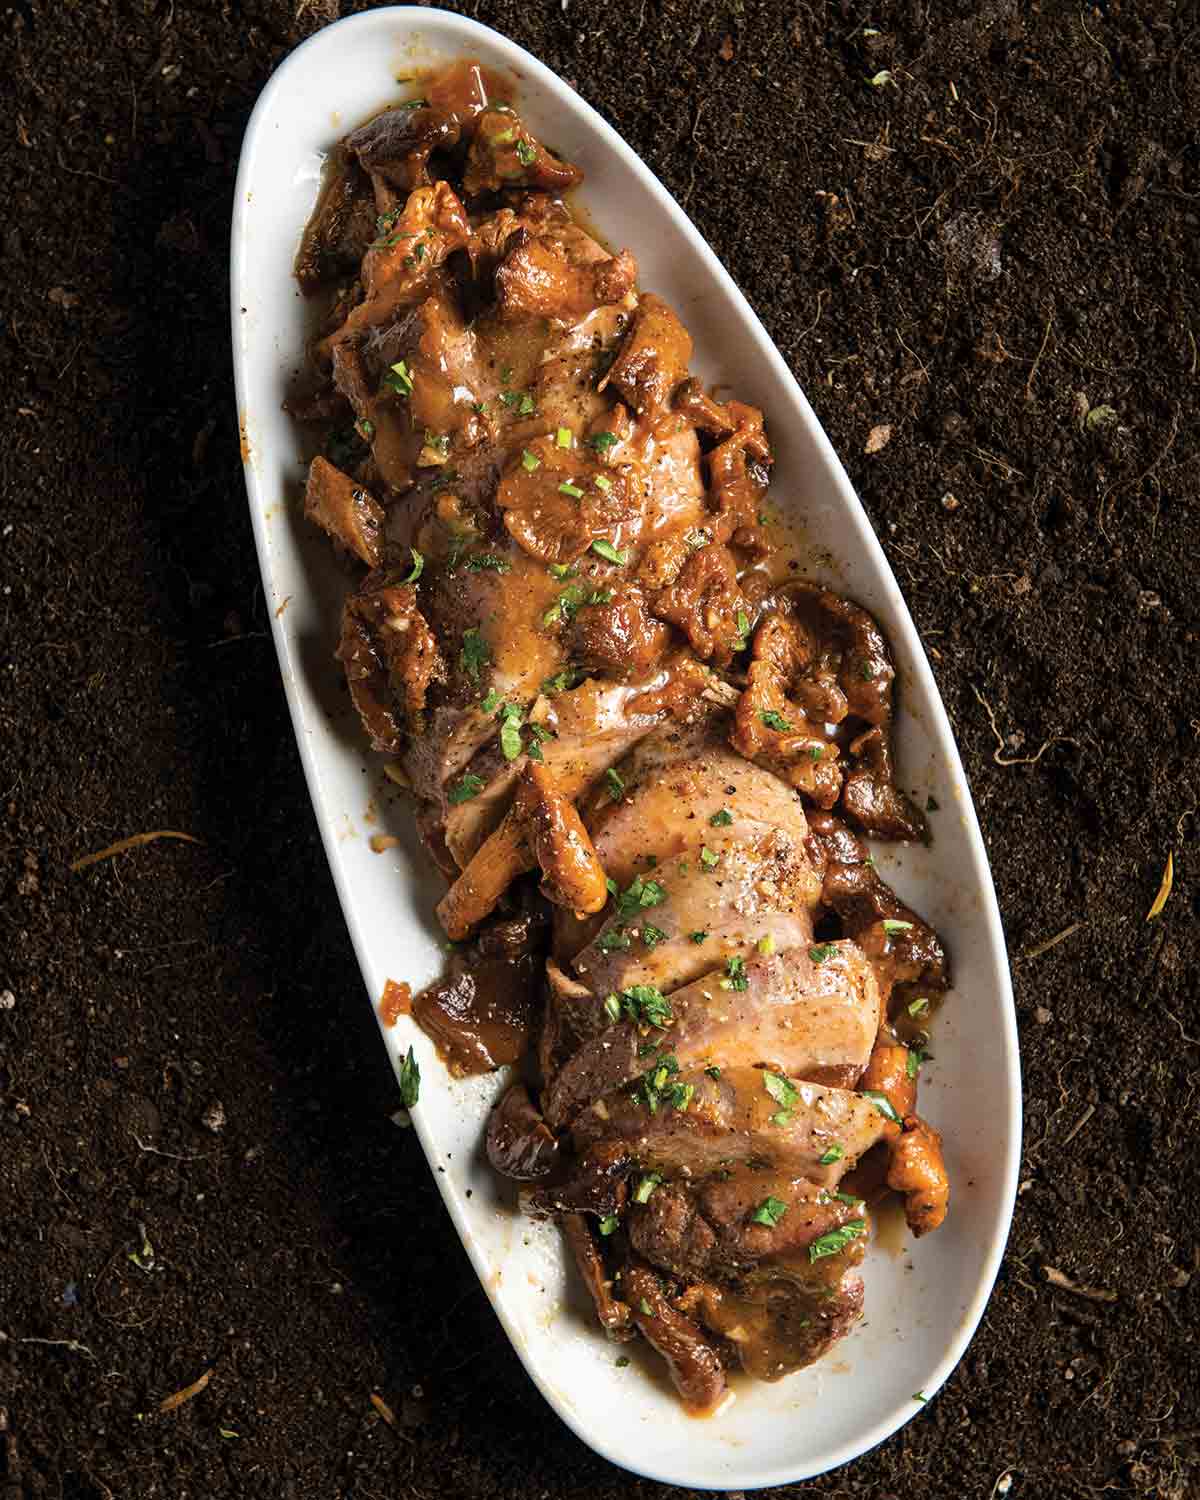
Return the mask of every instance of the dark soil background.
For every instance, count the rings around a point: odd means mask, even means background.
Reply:
[[[517,1365],[445,1217],[414,1137],[390,1122],[397,1100],[315,832],[268,632],[242,485],[228,335],[226,245],[239,140],[257,94],[288,49],[339,13],[338,0],[17,0],[0,11],[3,240],[0,485],[0,1485],[2,1500],[140,1500],[144,1497],[607,1497],[667,1494],[598,1460],[553,1419]],[[1009,1253],[983,1326],[945,1391],[900,1434],[859,1463],[791,1493],[879,1497],[1196,1495],[1200,1483],[1197,921],[1200,776],[1197,409],[1200,327],[1200,11],[1194,0],[1014,4],[1009,0],[727,0],[484,0],[464,8],[533,49],[607,115],[683,202],[763,316],[852,472],[927,643],[975,790],[1013,953],[1027,1087],[1025,1168]],[[69,862],[131,833],[167,827],[204,843],[159,842],[72,875]],[[1157,922],[1145,918],[1173,849],[1175,890]],[[211,1370],[208,1388],[166,1416],[158,1403]],[[1048,1266],[1100,1296],[1056,1289]]]

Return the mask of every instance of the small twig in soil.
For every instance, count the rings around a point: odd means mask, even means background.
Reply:
[[[818,291],[817,296],[817,310],[813,321],[799,336],[797,342],[803,341],[816,328],[820,321],[822,315],[823,301],[830,294],[823,289]]]
[[[1052,937],[1024,952],[1020,956],[1026,960],[1032,959],[1040,956],[1063,942],[1086,924],[1082,920],[1071,924]]]
[[[1139,486],[1147,479],[1153,477],[1160,466],[1171,450],[1175,442],[1178,430],[1181,404],[1177,402],[1172,418],[1171,427],[1165,445],[1149,467],[1127,487],[1134,488]],[[1105,539],[1109,539],[1104,526],[1105,509],[1111,496],[1127,486],[1122,483],[1110,487],[1100,501],[1098,513],[1098,528]]]
[[[1024,765],[1036,764],[1051,746],[1060,742],[1076,744],[1074,740],[1064,736],[1054,736],[1045,741],[1035,755],[1027,757],[1006,757],[1001,754],[1005,742],[998,729],[993,709],[976,687],[972,683],[972,691],[987,714],[991,728],[997,742],[997,748],[993,754],[994,763],[1001,766]]]
[[[63,1187],[49,1159],[45,1146],[42,1146],[42,1156],[48,1171],[57,1190],[68,1204],[75,1208],[73,1201]]]
[[[1180,1032],[1182,1040],[1190,1045],[1200,1047],[1200,1039],[1192,1037],[1186,1033],[1183,1024],[1175,1014],[1168,1011],[1166,1013],[1171,1020],[1175,1022]]]
[[[18,1340],[19,1343],[55,1347],[63,1347],[74,1353],[83,1354],[95,1361],[97,1356],[88,1347],[73,1339],[62,1340],[48,1339],[36,1337],[26,1337]]]
[[[1033,399],[1033,383],[1047,345],[1053,321],[1053,312],[1052,310],[1048,318],[1042,342],[1027,379],[1025,390],[1025,400],[1030,403]]]
[[[156,840],[165,838],[185,841],[201,845],[203,841],[189,834],[171,830],[159,830],[134,835],[119,841],[95,853],[83,857],[71,863],[69,867],[73,874],[93,864],[105,860],[129,849],[142,846]]]
[[[1089,1104],[1075,1125],[1060,1144],[1065,1148],[1084,1127],[1095,1113],[1096,1108],[1094,1104]]]
[[[1096,1302],[1113,1303],[1118,1300],[1118,1294],[1109,1290],[1091,1287],[1080,1284],[1056,1268],[1043,1264],[1040,1269],[1047,1282],[1056,1288]]]
[[[133,1138],[141,1151],[145,1153],[158,1155],[165,1158],[182,1161],[190,1161],[206,1159],[205,1154],[197,1154],[183,1155],[162,1150],[151,1144],[143,1142],[135,1132],[131,1132]]]
[[[1173,886],[1173,851],[1169,851],[1159,889],[1146,917],[1147,922],[1154,920],[1161,914],[1172,892]]]
[[[204,1390],[209,1384],[213,1371],[211,1366],[194,1382],[166,1397],[159,1404],[158,1409],[160,1413],[167,1413],[180,1407]]]

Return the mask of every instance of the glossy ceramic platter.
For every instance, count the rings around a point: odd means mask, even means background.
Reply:
[[[881,872],[943,933],[955,964],[956,988],[935,1026],[932,1062],[923,1074],[922,1111],[944,1133],[954,1194],[946,1227],[917,1245],[886,1224],[864,1265],[867,1318],[822,1364],[773,1386],[736,1381],[737,1400],[716,1419],[693,1421],[678,1406],[656,1358],[635,1345],[627,1368],[591,1321],[553,1226],[533,1226],[516,1213],[512,1192],[492,1175],[479,1149],[486,1112],[506,1078],[453,1081],[408,1019],[380,1034],[394,1063],[413,1044],[425,1077],[415,1124],[451,1217],[498,1315],[532,1379],[561,1418],[587,1443],[616,1463],[671,1485],[742,1490],[804,1479],[851,1460],[921,1413],[963,1353],[991,1291],[1011,1217],[1019,1149],[1020,1091],[1015,1022],[1003,935],[982,840],[948,721],[901,594],[844,471],[803,395],[745,299],[668,193],[598,114],[529,54],[477,23],[437,10],[387,7],[349,18],[315,35],[287,59],[264,89],[246,134],[238,179],[232,243],[232,333],[250,506],[280,664],[316,815],[371,1002],[378,1001],[388,977],[421,986],[440,968],[439,934],[432,913],[441,883],[419,850],[405,804],[384,798],[379,770],[346,712],[332,655],[345,579],[300,513],[304,471],[298,436],[280,403],[301,360],[310,314],[288,272],[317,190],[321,156],[348,129],[403,94],[396,76],[466,55],[516,76],[515,100],[534,129],[586,172],[583,202],[610,242],[635,251],[643,284],[675,306],[697,342],[694,372],[764,409],[775,454],[771,499],[797,520],[814,576],[851,595],[877,615],[894,648],[902,690],[898,753],[905,788],[938,801],[932,848],[876,849]],[[368,842],[376,832],[395,833],[401,842],[380,856]]]

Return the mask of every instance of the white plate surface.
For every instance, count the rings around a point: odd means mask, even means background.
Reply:
[[[932,848],[875,848],[881,871],[944,934],[955,966],[955,989],[935,1025],[932,1062],[923,1073],[922,1110],[944,1134],[954,1197],[946,1226],[918,1244],[886,1231],[866,1259],[867,1319],[821,1364],[772,1386],[738,1381],[736,1402],[715,1420],[685,1416],[651,1356],[636,1353],[627,1368],[590,1321],[554,1228],[524,1221],[479,1152],[485,1115],[505,1078],[451,1081],[426,1038],[406,1019],[381,1034],[393,1063],[413,1044],[425,1077],[415,1125],[454,1223],[514,1348],[546,1399],[584,1441],[617,1464],[666,1483],[693,1488],[746,1489],[803,1480],[859,1456],[919,1413],[954,1369],[982,1314],[999,1264],[1012,1212],[1019,1154],[1020,1088],[1015,1020],[1003,934],[982,840],[951,730],[912,621],[860,503],[814,414],[756,316],[681,209],[617,134],[561,80],[521,49],[487,28],[444,11],[383,8],[346,19],[315,35],[287,59],[265,87],[244,137],[232,237],[232,332],[249,501],[278,655],[316,816],[372,1004],[390,977],[421,986],[438,972],[442,957],[432,909],[440,886],[416,842],[408,809],[383,796],[384,783],[346,711],[332,654],[345,579],[299,513],[304,474],[298,435],[280,404],[301,360],[311,315],[288,272],[315,195],[322,153],[359,121],[401,96],[396,75],[467,55],[519,78],[516,100],[531,126],[586,171],[583,202],[611,243],[635,251],[642,281],[673,304],[696,339],[695,373],[764,408],[775,454],[771,499],[799,523],[815,577],[853,596],[876,615],[892,643],[902,687],[898,750],[903,785],[938,802]],[[400,845],[376,855],[368,840],[379,831],[399,835]]]

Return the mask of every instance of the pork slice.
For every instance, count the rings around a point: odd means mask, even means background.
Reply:
[[[546,1116],[555,1127],[572,1121],[584,1106],[629,1084],[649,1067],[644,1049],[668,1051],[682,1070],[713,1065],[723,1069],[764,1065],[789,1078],[853,1084],[869,1059],[880,1017],[879,991],[871,967],[855,943],[843,942],[815,948],[819,962],[804,948],[747,963],[735,980],[720,970],[671,993],[669,1026],[644,1035],[634,1020],[621,1020],[581,1046],[548,1082]]]
[[[871,1101],[846,1089],[792,1080],[762,1069],[739,1067],[713,1068],[714,1074],[682,1066],[679,1074],[662,1073],[662,1088],[654,1088],[655,1070],[663,1068],[656,1055],[647,1059],[646,1084],[594,1102],[574,1123],[573,1140],[581,1152],[599,1140],[623,1140],[645,1170],[697,1178],[750,1163],[829,1189],[883,1135],[884,1118]],[[686,1100],[686,1107],[673,1106],[671,1098]]]

